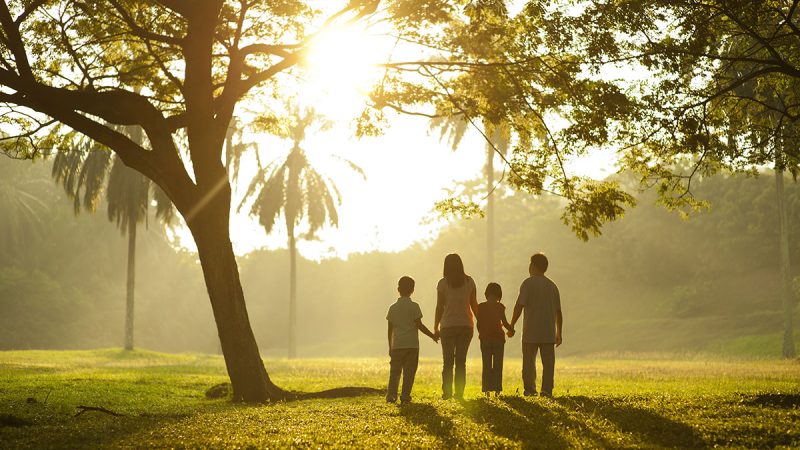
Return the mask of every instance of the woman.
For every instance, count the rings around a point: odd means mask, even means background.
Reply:
[[[444,400],[453,397],[453,368],[455,364],[455,395],[456,399],[462,399],[466,380],[466,356],[473,334],[473,313],[477,313],[476,285],[473,279],[465,274],[462,260],[458,254],[449,254],[445,259],[444,264],[443,277],[437,285],[437,303],[435,315],[435,334],[441,337],[441,342],[443,353],[442,389]]]

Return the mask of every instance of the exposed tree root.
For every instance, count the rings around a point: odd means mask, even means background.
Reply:
[[[76,413],[74,417],[77,417],[88,411],[95,411],[100,412],[118,417],[124,416],[124,414],[118,413],[107,409],[102,407],[98,407],[90,406],[78,405],[80,406],[75,407],[81,411]]]

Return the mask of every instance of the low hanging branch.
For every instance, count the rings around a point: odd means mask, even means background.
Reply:
[[[124,414],[118,413],[102,407],[88,406],[80,405],[75,408],[81,410],[75,414],[74,417],[77,417],[88,411],[95,411],[100,412],[114,416],[119,417],[125,416]]]

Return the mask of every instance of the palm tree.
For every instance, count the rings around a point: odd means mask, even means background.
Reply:
[[[321,130],[330,126],[329,122],[324,122],[313,110],[309,109],[303,112],[293,111],[291,122],[284,136],[292,141],[293,145],[287,156],[276,160],[264,167],[260,167],[253,179],[239,207],[240,210],[249,198],[254,197],[250,210],[250,216],[257,218],[268,234],[272,232],[281,213],[287,227],[290,270],[288,358],[296,358],[297,248],[297,228],[306,221],[306,229],[305,238],[313,238],[316,232],[326,225],[338,227],[338,215],[337,206],[341,205],[341,195],[333,181],[318,170],[309,159],[306,152],[300,145],[305,138],[307,129],[314,123],[322,123]],[[364,173],[362,169],[350,161],[336,156],[337,162],[343,162],[364,178]]]
[[[43,217],[47,212],[47,206],[43,200],[43,193],[40,187],[44,180],[37,174],[32,174],[33,166],[30,162],[14,161],[7,159],[0,163],[0,219],[0,256],[5,256],[16,259],[26,256],[25,244],[44,231],[44,222]]]
[[[151,199],[155,204],[156,216],[168,223],[172,220],[173,212],[172,205],[165,193],[140,173],[127,167],[118,156],[92,142],[84,140],[79,142],[79,146],[73,150],[58,153],[54,159],[52,171],[52,176],[64,189],[73,202],[75,214],[79,213],[82,207],[94,213],[104,193],[108,206],[108,220],[115,223],[123,234],[127,234],[128,240],[126,302],[124,346],[125,350],[133,350],[134,342],[134,297],[137,224],[146,222]],[[143,143],[143,134],[140,128],[128,129],[128,135],[136,142]]]
[[[506,154],[510,138],[510,128],[505,124],[493,125],[488,120],[484,120],[484,128],[483,132],[485,139],[486,162],[484,168],[484,175],[486,179],[486,219],[487,223],[486,236],[486,278],[491,281],[494,277],[495,226],[495,205],[494,192],[496,187],[495,178],[494,160],[498,152],[502,155]],[[461,117],[455,116],[449,116],[431,120],[431,128],[440,128],[442,138],[448,137],[452,150],[457,149],[469,125],[468,121]]]

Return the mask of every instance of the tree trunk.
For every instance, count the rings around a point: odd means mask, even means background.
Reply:
[[[784,319],[782,353],[784,358],[793,358],[796,354],[794,343],[793,320],[793,301],[791,285],[788,220],[785,202],[784,185],[784,171],[778,155],[776,159],[775,175],[776,183],[777,202],[779,218],[779,252],[780,276],[779,287]]]
[[[126,312],[125,313],[125,342],[124,346],[125,350],[133,350],[134,346],[134,298],[135,276],[135,262],[137,222],[138,218],[134,207],[132,216],[128,218],[128,249],[127,272]]]
[[[195,218],[188,223],[196,242],[206,285],[211,302],[226,366],[233,390],[233,400],[256,403],[287,398],[290,394],[274,385],[267,374],[256,342],[250,324],[236,261],[229,235],[229,202],[221,201],[210,201]],[[228,189],[221,197],[230,198]]]
[[[495,224],[494,186],[494,166],[493,164],[495,151],[492,145],[487,144],[487,157],[486,166],[487,188],[487,212],[486,216],[487,224],[487,230],[486,243],[487,247],[486,256],[486,263],[487,281],[491,282],[494,281],[494,250]]]
[[[288,230],[289,232],[289,247],[290,269],[290,281],[289,304],[289,325],[288,348],[288,356],[291,360],[296,357],[296,319],[297,285],[297,270],[296,257],[297,253],[296,244],[296,238],[294,234],[294,228],[290,226]]]

